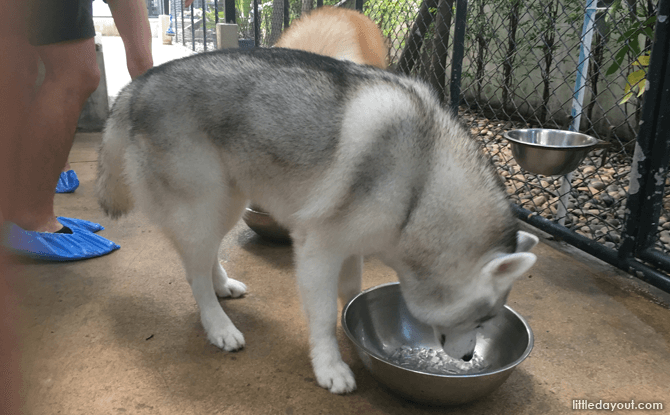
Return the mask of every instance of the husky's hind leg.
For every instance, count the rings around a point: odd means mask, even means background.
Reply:
[[[297,278],[303,306],[307,316],[310,334],[311,356],[313,368],[318,384],[334,393],[344,393],[353,391],[356,386],[353,373],[341,357],[335,333],[338,315],[337,300],[339,274],[346,257],[333,252],[319,239],[310,235],[304,239],[299,237],[296,246],[296,256]]]
[[[245,284],[237,280],[228,277],[225,270],[217,259],[214,264],[212,272],[212,277],[214,289],[218,297],[226,298],[228,297],[237,298],[242,296],[247,292],[247,288]]]
[[[343,262],[339,277],[339,297],[344,307],[352,298],[361,292],[362,282],[363,257],[360,255],[352,255]]]
[[[173,207],[173,218],[166,227],[170,230],[169,234],[181,255],[186,272],[186,276],[200,310],[202,324],[211,343],[227,351],[232,351],[242,348],[245,344],[243,336],[223,310],[218,300],[213,279],[216,264],[220,267],[217,256],[220,243],[225,234],[239,218],[242,209],[237,206],[244,205],[244,200],[226,198],[222,199],[210,196]],[[218,275],[217,284],[222,289],[236,284],[230,279],[223,281],[222,275]],[[224,219],[212,223],[212,219],[223,213]]]
[[[229,297],[236,298],[242,296],[247,292],[247,288],[244,283],[228,277],[227,273],[217,258],[214,263],[212,271],[212,278],[214,289],[218,297]],[[224,234],[234,227],[247,204],[246,201],[240,193],[228,198],[226,214],[223,220],[223,225],[225,230]]]

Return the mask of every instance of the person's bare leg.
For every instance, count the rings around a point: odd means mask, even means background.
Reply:
[[[0,132],[0,215],[4,215],[3,220],[11,220],[11,214],[15,209],[17,192],[19,191],[17,183],[19,172],[20,161],[17,156],[21,149],[21,136],[27,122],[28,108],[34,96],[35,90],[35,84],[38,74],[38,57],[37,52],[27,39],[24,26],[26,11],[26,2],[0,2],[0,54],[3,58],[3,63],[0,67]],[[24,194],[29,194],[30,189],[19,189]]]
[[[3,213],[10,209],[13,203],[12,190],[16,165],[14,157],[19,141],[19,133],[24,125],[23,119],[31,90],[25,90],[28,84],[27,77],[33,74],[26,71],[26,65],[35,60],[29,44],[23,35],[24,2],[0,2],[0,55],[3,61],[0,67],[0,129],[0,233],[5,219]],[[0,414],[13,415],[20,415],[20,393],[22,381],[19,365],[20,359],[20,348],[18,334],[18,311],[16,294],[12,290],[13,273],[9,263],[9,256],[0,245]]]
[[[108,0],[108,4],[112,13],[115,24],[124,43],[128,70],[132,80],[141,75],[153,66],[152,47],[152,40],[151,31],[148,18],[148,12],[145,0]]]
[[[90,95],[98,86],[100,74],[96,58],[94,39],[90,38],[35,47],[45,66],[45,80],[28,106],[28,121],[21,134],[19,151],[16,157],[18,168],[15,186],[16,195],[12,211],[5,216],[24,229],[34,231],[51,232],[59,231],[63,227],[56,219],[53,206],[55,189],[61,171],[66,163],[73,141],[78,119],[83,106]]]
[[[10,286],[10,273],[9,260],[2,247],[0,247],[0,283],[0,333],[3,333],[0,337],[0,392],[0,413],[10,415],[18,415],[20,411],[20,400],[19,393],[22,381],[19,369],[20,354],[19,341],[17,333],[18,316],[17,311],[17,299]],[[0,223],[3,221],[0,212]]]
[[[3,58],[4,65],[0,65],[0,126],[0,211],[5,213],[5,219],[9,220],[8,214],[14,210],[16,185],[19,163],[16,156],[21,148],[20,136],[26,123],[27,108],[33,96],[33,88],[37,74],[37,54],[25,38],[20,35],[20,30],[13,33],[0,36],[0,54]],[[13,18],[17,20],[22,18],[17,16]],[[29,70],[35,65],[34,71]]]

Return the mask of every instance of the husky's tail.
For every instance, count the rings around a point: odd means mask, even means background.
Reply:
[[[124,170],[124,157],[130,133],[129,114],[129,104],[130,100],[127,93],[118,95],[117,101],[104,129],[101,147],[99,152],[98,167],[98,174],[96,182],[96,195],[100,206],[107,215],[115,219],[129,212],[132,208],[134,203]]]

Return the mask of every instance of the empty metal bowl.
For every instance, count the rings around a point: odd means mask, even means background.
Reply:
[[[342,325],[346,334],[353,343],[364,365],[378,381],[394,392],[412,401],[434,405],[457,405],[467,403],[490,394],[504,382],[515,368],[529,355],[533,346],[533,334],[527,322],[508,306],[499,315],[484,325],[477,340],[475,355],[480,355],[487,367],[483,372],[459,375],[434,374],[409,369],[391,362],[390,356],[401,346],[441,349],[434,337],[433,328],[416,320],[410,313],[402,297],[398,283],[391,283],[372,288],[359,294],[346,305],[342,317]]]
[[[276,222],[271,216],[271,215],[254,206],[251,206],[246,209],[243,219],[247,225],[261,237],[274,242],[281,243],[291,243],[289,231]]]
[[[581,133],[562,130],[544,129],[520,129],[506,132],[502,135],[510,142],[513,156],[517,162],[523,169],[533,173],[549,176],[554,175],[564,175],[576,169],[590,151],[601,143],[595,138]]]

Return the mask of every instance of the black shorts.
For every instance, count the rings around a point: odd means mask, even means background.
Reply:
[[[34,46],[38,46],[74,40],[95,38],[95,31],[92,14],[92,0],[28,0],[27,33],[30,43]]]

